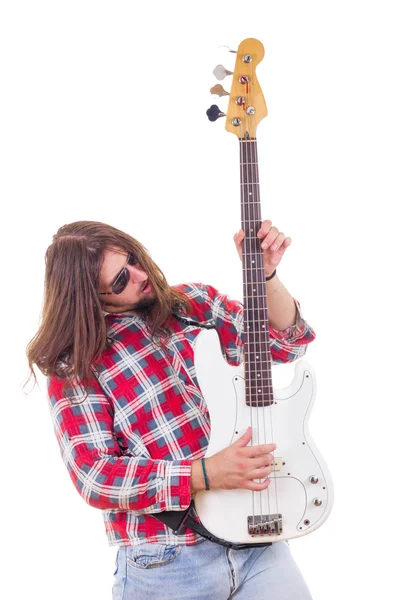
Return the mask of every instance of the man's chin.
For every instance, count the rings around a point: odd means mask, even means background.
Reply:
[[[111,312],[117,313],[130,312],[142,312],[146,314],[150,314],[155,306],[157,302],[157,300],[155,296],[149,294],[142,297],[139,301],[134,304],[130,306],[128,305],[122,306],[118,304],[110,302],[109,304],[105,306],[105,310]]]
[[[154,297],[148,297],[146,296],[141,299],[137,302],[133,308],[136,311],[140,311],[144,310],[147,313],[151,312],[151,309],[156,305],[157,299]]]

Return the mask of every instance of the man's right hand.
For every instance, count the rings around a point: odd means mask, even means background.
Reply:
[[[272,452],[277,448],[275,443],[252,446],[248,446],[252,436],[252,431],[250,426],[242,437],[231,445],[210,457],[205,459],[205,465],[207,476],[209,481],[210,489],[246,489],[256,491],[266,490],[270,483],[269,475],[273,469],[270,465],[273,459]],[[201,460],[193,461],[191,482],[192,494],[205,489],[205,485],[201,462]],[[268,478],[261,482],[255,480]]]

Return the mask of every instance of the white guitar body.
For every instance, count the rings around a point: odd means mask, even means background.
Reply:
[[[213,490],[200,492],[195,495],[195,507],[202,523],[215,536],[234,543],[262,543],[280,541],[306,535],[322,525],[330,513],[333,502],[333,486],[328,469],[308,431],[308,422],[315,396],[316,386],[313,369],[307,361],[302,360],[296,364],[294,379],[288,387],[274,391],[275,402],[270,406],[256,408],[247,406],[245,400],[245,385],[243,364],[236,367],[229,365],[222,355],[218,333],[214,330],[204,330],[197,337],[195,347],[195,365],[198,381],[206,402],[211,422],[211,435],[206,458],[235,442],[251,425],[253,433],[252,445],[275,442],[275,471],[270,474],[271,483],[266,491],[254,492],[247,490]],[[265,525],[268,520],[279,521],[279,533]],[[262,527],[267,528],[269,533],[259,534]],[[257,515],[260,519],[257,531]]]

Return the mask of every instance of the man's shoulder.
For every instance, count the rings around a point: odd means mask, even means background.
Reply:
[[[192,307],[192,316],[196,316],[200,320],[206,320],[209,318],[210,302],[210,296],[209,294],[210,286],[201,282],[189,282],[172,286],[173,288],[182,292],[186,295],[190,302]]]
[[[179,289],[180,291],[189,292],[193,291],[200,290],[207,287],[204,283],[198,282],[187,282],[178,284],[170,286],[175,289]]]
[[[171,286],[173,288],[183,292],[190,297],[194,298],[198,296],[206,299],[210,299],[210,295],[217,291],[214,286],[200,282],[190,282],[188,283],[183,283]]]

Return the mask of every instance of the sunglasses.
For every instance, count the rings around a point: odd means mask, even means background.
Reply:
[[[100,295],[121,294],[126,288],[129,282],[130,278],[130,274],[126,267],[129,265],[134,266],[138,263],[138,259],[132,254],[128,254],[127,260],[125,264],[123,269],[119,272],[116,278],[112,284],[112,292],[99,292]]]

